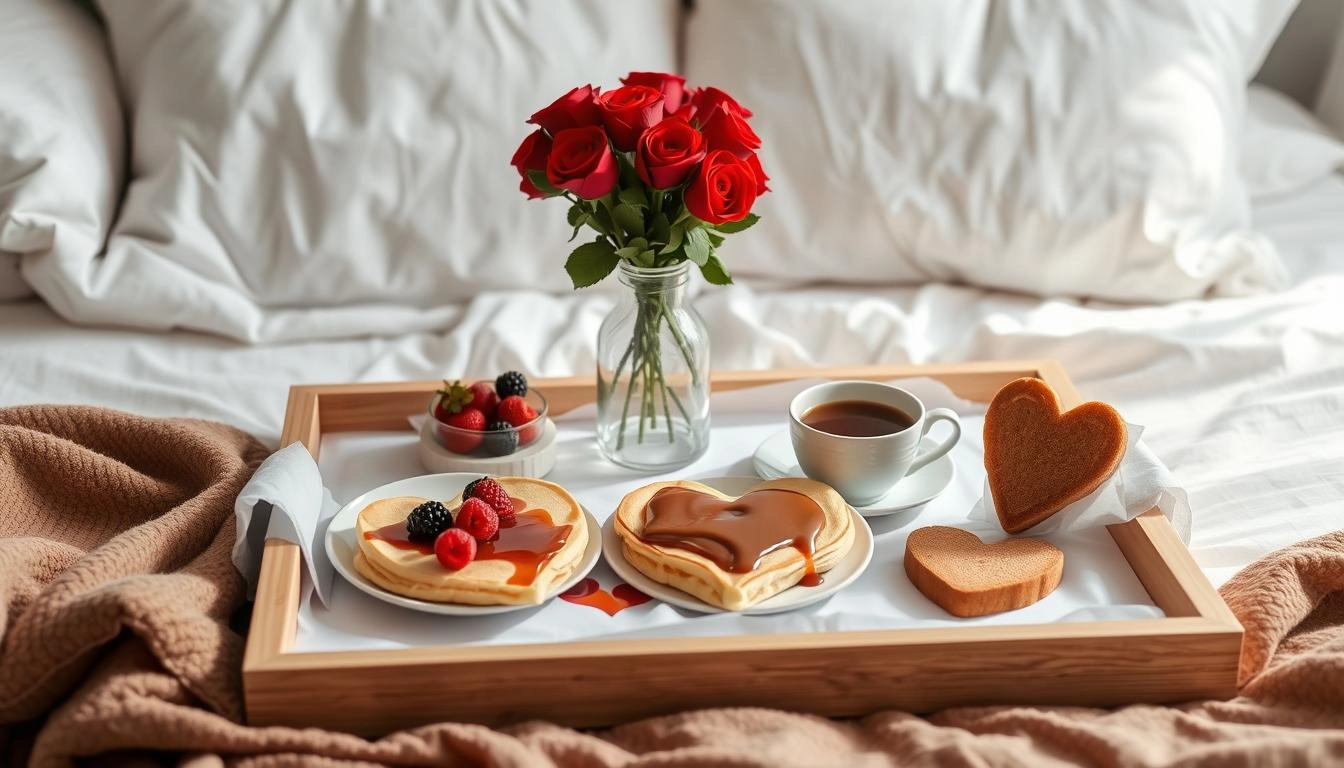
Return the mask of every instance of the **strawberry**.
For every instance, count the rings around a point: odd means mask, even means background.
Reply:
[[[468,454],[477,449],[484,439],[484,430],[487,424],[484,414],[476,408],[468,408],[459,412],[449,414],[440,420],[443,424],[456,429],[439,428],[438,433],[446,450],[461,454]]]
[[[434,412],[435,417],[444,421],[448,415],[459,412],[464,408],[472,404],[473,396],[469,389],[462,385],[460,381],[456,381],[450,384],[445,378],[444,386],[437,390],[438,399],[435,405]]]
[[[484,413],[478,408],[472,407],[474,396],[470,389],[462,385],[460,381],[449,384],[445,379],[444,387],[437,390],[438,398],[434,408],[434,415],[438,422],[456,429],[447,429],[440,427],[436,431],[440,444],[449,451],[462,454],[470,453],[479,447],[484,437],[483,432],[488,422]]]
[[[496,414],[497,418],[510,424],[519,429],[519,445],[527,445],[535,439],[539,431],[540,425],[534,423],[525,429],[521,428],[537,419],[538,415],[533,407],[521,396],[511,395],[501,400]]]
[[[473,497],[465,500],[455,516],[454,526],[466,531],[478,541],[488,541],[492,539],[498,534],[499,526],[499,517],[495,510],[485,501],[479,498]]]
[[[436,539],[434,545],[435,555],[441,565],[450,570],[456,571],[466,567],[475,557],[477,550],[477,542],[469,533],[459,528],[447,528]]]
[[[511,519],[517,514],[512,500],[505,489],[494,478],[486,477],[478,481],[475,481],[468,496],[482,500],[491,506],[501,519]]]
[[[499,398],[490,382],[480,381],[472,384],[469,388],[472,398],[468,405],[477,408],[482,411],[488,421],[494,421]]]

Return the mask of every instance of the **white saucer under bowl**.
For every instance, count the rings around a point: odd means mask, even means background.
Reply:
[[[882,498],[874,503],[853,508],[863,517],[880,517],[922,505],[934,499],[946,489],[955,475],[955,465],[949,452],[913,473],[909,474]],[[768,480],[789,477],[805,477],[797,461],[788,429],[775,433],[761,443],[753,457],[754,469],[761,478]],[[920,450],[929,450],[935,442],[926,437],[920,446]]]
[[[325,537],[326,553],[337,573],[359,590],[382,601],[405,608],[433,614],[461,616],[481,616],[537,608],[534,604],[512,605],[472,605],[434,602],[410,598],[387,591],[366,579],[354,568],[354,557],[358,549],[356,522],[359,512],[370,503],[379,499],[401,496],[415,496],[444,500],[450,499],[460,493],[467,483],[479,476],[475,473],[447,473],[413,477],[393,482],[371,490],[349,502],[333,517]],[[587,545],[576,570],[547,594],[544,602],[562,593],[583,579],[597,563],[601,552],[600,524],[585,507],[583,511],[588,533]]]
[[[494,457],[477,457],[450,452],[436,442],[432,433],[433,424],[426,418],[420,426],[419,457],[427,472],[436,473],[466,472],[478,475],[531,477],[541,478],[551,471],[555,464],[557,429],[554,423],[548,418],[544,422],[541,434],[533,442],[506,456]]]
[[[820,601],[845,588],[861,575],[871,560],[874,550],[874,537],[868,525],[856,516],[851,506],[855,534],[853,546],[832,569],[823,574],[821,584],[814,587],[795,585],[738,613],[746,615],[765,615],[794,610]],[[731,611],[707,603],[682,590],[650,579],[628,562],[624,557],[620,539],[615,530],[614,513],[602,527],[603,552],[608,564],[617,575],[630,585],[652,597],[685,609],[703,613],[727,613]],[[739,495],[758,482],[754,477],[721,477],[696,480],[729,495]]]

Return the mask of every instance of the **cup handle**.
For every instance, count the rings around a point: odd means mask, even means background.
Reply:
[[[944,455],[959,441],[961,434],[961,427],[959,419],[955,412],[947,408],[937,408],[929,410],[926,414],[921,436],[921,440],[930,430],[935,421],[945,421],[953,428],[950,434],[931,449],[918,455],[907,470],[906,475],[911,474]]]

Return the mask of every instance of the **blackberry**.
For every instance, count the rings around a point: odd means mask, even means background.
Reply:
[[[519,436],[517,430],[509,423],[505,421],[496,421],[489,424],[483,435],[482,446],[487,455],[496,456],[503,456],[511,454],[517,450],[519,442]],[[474,490],[475,483],[480,481],[474,481],[470,487]]]
[[[522,397],[528,393],[528,383],[526,377],[519,371],[509,371],[498,376],[495,382],[495,389],[498,396],[501,400],[509,396],[516,395]]]
[[[440,501],[427,501],[414,508],[406,519],[407,534],[412,541],[431,542],[443,531],[452,526],[453,520],[450,512]]]
[[[462,492],[462,498],[465,499],[472,496],[477,485],[482,481],[488,479],[486,475],[469,482],[464,488]]]

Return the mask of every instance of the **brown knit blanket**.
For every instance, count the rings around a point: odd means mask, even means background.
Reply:
[[[281,765],[718,766],[1168,766],[1344,766],[1344,531],[1281,551],[1247,568],[1224,587],[1223,594],[1246,628],[1241,698],[1173,707],[1137,706],[1113,710],[1024,707],[963,708],[924,718],[891,711],[843,722],[762,709],[707,710],[637,722],[594,734],[534,722],[500,730],[444,723],[369,741],[340,733],[241,725],[240,639],[229,619],[242,600],[242,582],[229,561],[235,531],[231,503],[266,451],[250,437],[223,425],[187,420],[154,420],[93,408],[38,406],[0,410],[0,632],[0,765]]]

